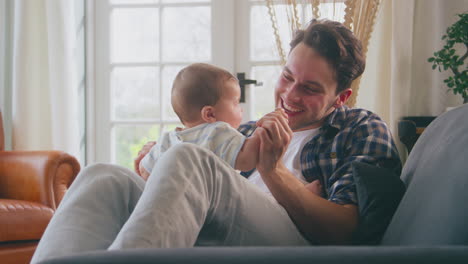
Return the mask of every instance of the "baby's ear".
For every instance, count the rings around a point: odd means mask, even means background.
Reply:
[[[213,107],[211,106],[204,106],[201,110],[201,117],[204,122],[208,123],[212,123],[217,121],[215,117],[215,111]]]

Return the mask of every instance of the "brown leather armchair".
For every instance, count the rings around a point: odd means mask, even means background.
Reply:
[[[60,151],[5,151],[1,148],[0,153],[0,263],[29,263],[39,240],[58,205],[69,187],[80,170],[80,166],[77,160],[72,156]],[[0,114],[0,134],[3,134],[1,119],[1,111]],[[3,136],[0,140],[0,147],[3,147]]]

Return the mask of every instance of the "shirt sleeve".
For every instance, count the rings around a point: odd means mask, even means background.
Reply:
[[[157,161],[160,152],[161,144],[159,141],[158,143],[151,148],[151,149],[144,157],[141,161],[141,163],[143,167],[147,172],[151,173],[152,170]]]
[[[242,124],[239,126],[238,131],[242,134],[247,137],[250,137],[253,133],[257,127],[256,126],[256,121],[249,121],[249,122]]]
[[[401,170],[401,163],[398,152],[392,138],[391,133],[387,126],[382,120],[375,118],[370,118],[352,128],[346,128],[352,130],[349,135],[348,139],[344,145],[345,151],[343,152],[344,158],[334,157],[339,159],[336,169],[328,181],[328,186],[329,200],[338,204],[357,204],[356,190],[352,170],[352,163],[355,161],[363,162],[377,166],[392,169],[399,173]]]
[[[210,139],[210,149],[219,157],[228,163],[234,169],[237,156],[245,141],[246,137],[226,123],[222,122],[218,122],[212,129],[208,138]]]

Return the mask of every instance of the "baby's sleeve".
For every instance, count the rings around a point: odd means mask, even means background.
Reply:
[[[237,156],[243,145],[246,139],[246,137],[232,127],[225,123],[221,123],[214,127],[214,131],[212,131],[211,144],[211,150],[219,157],[228,163],[234,169]]]
[[[156,143],[158,144],[154,145],[151,149],[144,157],[141,161],[141,164],[145,170],[150,174],[159,156],[160,149],[160,145],[162,144]]]

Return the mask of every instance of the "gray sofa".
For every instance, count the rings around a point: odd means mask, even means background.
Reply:
[[[407,189],[379,245],[375,246],[322,246],[300,247],[214,247],[179,249],[141,249],[114,251],[100,251],[90,252],[79,255],[48,260],[42,263],[156,263],[267,263],[387,263],[468,263],[468,227],[465,221],[468,221],[468,104],[443,114],[433,121],[416,143],[403,169],[401,177]]]

